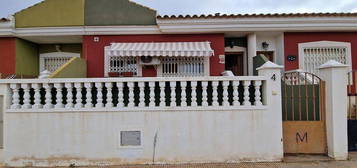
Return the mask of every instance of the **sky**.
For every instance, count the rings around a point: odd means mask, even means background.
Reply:
[[[213,14],[218,13],[225,14],[270,13],[283,13],[326,12],[357,12],[357,0],[132,0],[138,3],[157,10],[159,15],[176,15],[183,14],[181,15],[194,14]],[[43,0],[0,0],[0,17],[5,17],[27,7],[28,7]]]

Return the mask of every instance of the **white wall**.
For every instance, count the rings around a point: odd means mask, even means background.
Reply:
[[[75,159],[74,163],[84,165],[142,163],[152,163],[154,138],[156,131],[158,135],[155,161],[159,163],[217,162],[260,161],[278,161],[282,158],[281,139],[281,118],[277,118],[273,111],[247,111],[224,112],[216,111],[166,112],[103,112],[61,113],[8,113],[7,120],[12,122],[7,122],[6,153],[6,164],[12,166],[52,166],[56,165],[67,166],[72,163],[71,159]],[[118,136],[121,129],[143,130],[143,148],[133,149],[118,148],[119,141]]]
[[[126,111],[122,109],[106,111],[96,110],[90,111],[63,109],[63,111],[50,109],[38,111],[34,110],[29,111],[5,109],[5,135],[4,158],[6,166],[68,166],[72,163],[79,165],[91,165],[95,166],[104,165],[133,164],[153,164],[154,138],[157,132],[155,163],[182,163],[262,161],[280,161],[283,157],[281,93],[280,80],[280,67],[268,61],[259,71],[260,75],[266,77],[265,84],[263,89],[264,105],[259,107],[249,106],[242,106],[235,109],[225,107],[208,110],[184,110],[156,111]],[[121,130],[141,130],[143,134],[142,147],[138,148],[125,148],[119,147],[119,134]],[[5,95],[5,103],[8,108],[10,104],[9,84],[0,84],[0,95]],[[276,80],[271,79],[272,74],[277,76]]]

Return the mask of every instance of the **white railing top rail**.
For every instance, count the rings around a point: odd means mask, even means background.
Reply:
[[[242,81],[247,80],[251,81],[258,80],[267,80],[267,76],[209,76],[207,77],[140,77],[118,78],[68,78],[46,79],[2,79],[0,80],[0,84],[11,84],[32,83],[79,83],[90,82],[88,83],[103,82],[154,82],[152,81],[159,82],[171,82],[178,81],[176,82],[185,81],[228,81],[237,80]]]

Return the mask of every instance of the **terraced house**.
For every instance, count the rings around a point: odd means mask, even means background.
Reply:
[[[357,13],[231,14],[161,16],[155,10],[127,0],[45,0],[40,3],[22,10],[9,17],[0,19],[0,78],[1,145],[0,158],[3,164],[10,166],[50,166],[185,163],[262,161],[280,161],[287,154],[305,153],[312,154],[323,154],[339,160],[347,159],[347,150],[357,150],[357,128],[356,91],[355,87],[357,63]]]

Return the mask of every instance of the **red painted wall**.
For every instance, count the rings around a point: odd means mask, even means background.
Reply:
[[[0,38],[0,73],[7,74],[15,74],[16,68],[16,39],[14,38]]]
[[[104,77],[104,47],[109,45],[113,42],[194,42],[211,41],[211,46],[214,51],[215,55],[210,58],[210,72],[211,76],[219,76],[224,70],[224,64],[219,64],[219,55],[224,54],[224,34],[201,34],[197,35],[134,35],[112,36],[83,36],[83,54],[87,61],[87,77]],[[99,37],[99,42],[94,42],[93,37]],[[152,75],[152,72],[148,73],[149,74],[143,73],[146,75]]]
[[[142,76],[145,77],[155,77],[157,76],[157,72],[154,66],[143,66],[142,69]]]
[[[317,33],[319,32],[316,32],[312,33],[285,33],[284,35],[285,67],[286,70],[291,70],[296,69],[299,67],[298,52],[298,44],[301,43],[307,42],[322,41],[332,41],[345,42],[349,42],[351,43],[352,55],[352,63],[353,69],[357,69],[357,32],[340,32],[336,33],[332,32],[325,32]],[[289,55],[293,55],[297,56],[297,60],[293,61],[294,62],[288,61],[287,60],[287,56]]]

